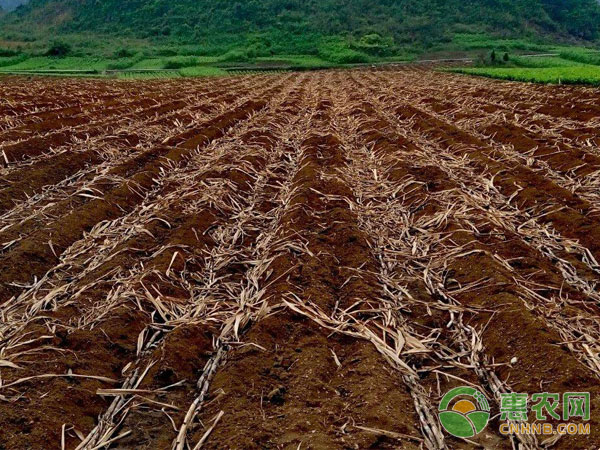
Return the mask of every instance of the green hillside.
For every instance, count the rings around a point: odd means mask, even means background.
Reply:
[[[22,4],[27,3],[27,0],[0,0],[0,10],[7,11],[12,11]]]
[[[417,44],[425,47],[450,40],[453,32],[500,32],[507,36],[548,36],[567,38],[596,39],[600,34],[600,6],[596,0],[299,0],[248,0],[244,1],[216,0],[33,0],[4,19],[2,28],[5,33],[37,35],[42,37],[51,33],[97,33],[145,39],[158,39],[191,44],[204,42],[208,44],[226,46],[244,41],[253,43],[264,53],[280,51],[302,53],[314,51],[315,42],[322,37],[352,37],[358,46],[364,46],[366,51],[378,53],[393,53],[394,47]],[[364,38],[375,33],[382,39]]]
[[[260,65],[287,66],[311,68],[345,64],[416,59],[425,53],[430,57],[471,56],[495,50],[513,53],[560,51],[557,46],[597,46],[600,35],[600,4],[594,0],[246,0],[33,0],[10,13],[0,14],[0,71],[42,69],[48,71],[79,69],[98,71],[141,69],[175,70],[179,73],[213,73],[213,69],[251,62]]]

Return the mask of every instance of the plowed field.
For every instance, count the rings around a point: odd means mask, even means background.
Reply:
[[[591,449],[600,447],[600,91],[591,88],[538,86],[486,80],[413,68],[409,69],[284,74],[196,80],[121,81],[2,78],[0,86],[0,449],[198,449],[208,449],[523,448]],[[501,393],[591,392],[590,436],[503,436],[498,429]],[[437,417],[439,400],[450,388],[467,385],[478,386],[491,403],[492,419],[484,432],[466,441],[445,433]]]

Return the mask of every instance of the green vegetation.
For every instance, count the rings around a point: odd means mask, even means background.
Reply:
[[[103,68],[109,70],[124,70],[129,69],[144,59],[143,54],[138,54],[131,57],[126,57],[114,60],[107,63]]]
[[[164,61],[163,68],[166,69],[179,69],[197,66],[199,65],[199,60],[194,57],[186,56],[184,57],[180,57],[170,58]]]
[[[507,80],[542,83],[567,84],[581,84],[600,85],[600,67],[590,66],[565,66],[563,67],[531,68],[476,68],[462,69],[461,72],[463,73]]]
[[[482,33],[468,33],[462,32],[454,35],[452,40],[447,47],[452,49],[468,51],[491,50],[495,49],[499,51],[518,52],[527,52],[531,53],[548,51],[549,46],[548,41],[538,37],[530,36],[527,38],[509,38],[496,36],[492,36]]]
[[[319,49],[318,56],[324,60],[339,64],[346,64],[365,63],[369,61],[370,59],[368,55],[352,48],[345,42],[339,39],[333,39],[322,44]]]
[[[265,57],[256,58],[256,64],[267,67],[272,66],[277,66],[281,67],[290,66],[300,69],[317,69],[331,67],[332,63],[317,56],[305,55],[287,55],[283,57],[279,56]]]
[[[46,53],[46,56],[57,57],[65,57],[72,53],[72,49],[71,45],[65,42],[61,41],[53,41],[50,46]]]
[[[135,56],[135,54],[132,50],[125,48],[121,48],[117,50],[116,50],[114,54],[114,58],[129,58]]]
[[[27,55],[17,55],[19,56],[9,57],[0,57],[0,67],[6,67],[15,66],[19,64],[28,59]]]
[[[2,48],[0,48],[0,57],[10,57],[19,55],[20,53],[18,50]]]
[[[221,69],[214,67],[187,67],[179,70],[179,75],[188,77],[207,76],[221,76],[226,74],[227,72]]]
[[[574,38],[592,40],[600,37],[600,6],[596,0],[420,0],[276,0],[110,0],[33,0],[0,20],[0,35],[5,40],[27,44],[32,49],[38,49],[55,35],[68,40],[74,49],[98,53],[102,51],[114,53],[116,39],[130,44],[116,46],[125,50],[124,57],[142,51],[143,47],[170,46],[175,53],[166,56],[221,56],[235,50],[227,59],[238,60],[292,54],[300,54],[331,58],[333,62],[354,61],[431,51],[442,48],[469,50],[487,48],[490,39],[495,39],[499,49],[505,40],[507,50],[536,51],[550,40]],[[186,55],[179,50],[185,46],[194,53]]]
[[[75,70],[83,68],[87,70],[102,70],[106,68],[107,61],[100,58],[90,57],[75,57],[55,58],[43,56],[30,57],[24,55],[14,58],[0,58],[0,64],[3,70]]]
[[[195,0],[114,0],[92,1],[70,0],[32,0],[28,5],[17,10],[14,15],[21,22],[31,22],[66,33],[89,31],[133,36],[141,38],[168,37],[181,42],[218,41],[217,37],[231,36],[238,40],[248,34],[260,33],[269,41],[264,43],[267,48],[296,44],[312,36],[341,36],[351,33],[356,39],[376,32],[393,39],[395,43],[419,42],[434,43],[449,38],[460,26],[472,30],[505,32],[509,29],[523,37],[534,26],[546,33],[565,33],[580,38],[595,39],[599,32],[599,9],[596,0],[422,0],[418,2],[410,0]]]
[[[248,52],[240,49],[231,49],[218,59],[223,62],[248,62],[250,59]]]
[[[585,49],[571,49],[567,50],[560,51],[560,57],[563,59],[575,62],[586,64],[596,65],[600,65],[600,52],[591,52]]]
[[[581,84],[600,85],[600,52],[591,49],[581,48],[563,48],[554,49],[557,56],[541,57],[512,56],[505,61],[494,60],[491,54],[486,58],[480,58],[477,62],[478,67],[457,69],[453,71],[462,73],[514,81],[519,81],[543,83],[570,84]]]
[[[184,0],[32,0],[27,4],[0,18],[0,38],[5,49],[0,49],[0,65],[6,69],[39,68],[107,70],[157,69],[202,73],[247,65],[313,68],[425,58],[467,57],[496,50],[494,62],[515,68],[523,66],[518,54],[554,51],[561,52],[560,59],[584,64],[595,64],[590,55],[575,46],[590,45],[600,38],[600,4],[596,0],[405,0]],[[557,41],[571,45],[556,49]]]

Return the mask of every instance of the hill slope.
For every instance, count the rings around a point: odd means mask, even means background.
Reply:
[[[28,2],[28,0],[0,0],[0,9],[4,11],[12,11],[18,7],[19,6]]]
[[[216,42],[244,40],[251,36],[273,46],[305,52],[315,37],[352,35],[356,39],[376,33],[400,46],[417,42],[422,45],[447,40],[454,31],[485,32],[501,32],[508,36],[543,35],[596,39],[600,34],[600,6],[596,0],[316,0],[127,0],[32,0],[5,18],[4,25],[19,30],[43,30],[47,33],[74,33],[89,32],[141,38],[167,38],[181,42],[196,43],[202,40]],[[364,45],[381,46],[379,42],[370,42],[368,37]]]

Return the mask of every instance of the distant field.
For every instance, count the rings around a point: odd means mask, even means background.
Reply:
[[[515,81],[563,84],[583,84],[600,85],[600,67],[596,66],[568,66],[564,67],[524,68],[482,68],[460,69],[459,72],[468,74]]]
[[[507,80],[528,82],[562,84],[579,84],[600,85],[600,52],[588,49],[567,48],[563,49],[558,48],[555,56],[536,58],[532,57],[514,56],[510,57],[509,61],[492,64],[488,61],[486,67],[485,63],[479,67],[454,69],[455,72]]]
[[[113,58],[69,56],[60,58],[44,56],[31,56],[23,54],[14,56],[0,57],[0,73],[10,73],[23,71],[47,75],[51,72],[56,72],[62,75],[80,75],[68,71],[83,71],[102,76],[107,70],[112,77],[117,75],[110,71],[125,71],[117,76],[129,78],[174,77],[181,76],[185,77],[212,76],[227,74],[226,68],[236,68],[240,67],[273,69],[277,67],[303,69],[335,67],[339,65],[314,56],[306,55],[287,55],[259,58],[249,61],[238,61],[225,55],[220,57],[190,56],[179,55],[164,57],[149,57],[138,55],[120,58]],[[132,71],[149,71],[140,74]]]
[[[519,40],[490,39],[479,35],[459,35],[444,49],[440,47],[418,55],[408,52],[392,57],[373,57],[366,60],[347,61],[335,54],[328,57],[290,54],[248,58],[242,53],[233,50],[218,56],[205,56],[193,54],[188,48],[159,49],[139,51],[129,50],[116,51],[109,55],[90,55],[86,56],[71,54],[59,57],[5,51],[6,56],[0,56],[0,74],[25,71],[29,74],[73,76],[103,76],[133,78],[216,76],[226,74],[228,70],[270,70],[283,69],[302,70],[349,67],[357,63],[376,64],[394,62],[405,62],[423,59],[472,58],[478,67],[461,68],[454,71],[502,79],[548,83],[600,84],[600,52],[585,48],[562,46],[544,46]],[[488,60],[493,49],[498,57],[494,62]],[[547,54],[552,56],[528,57],[532,54]],[[503,60],[504,54],[509,54],[509,62]]]

